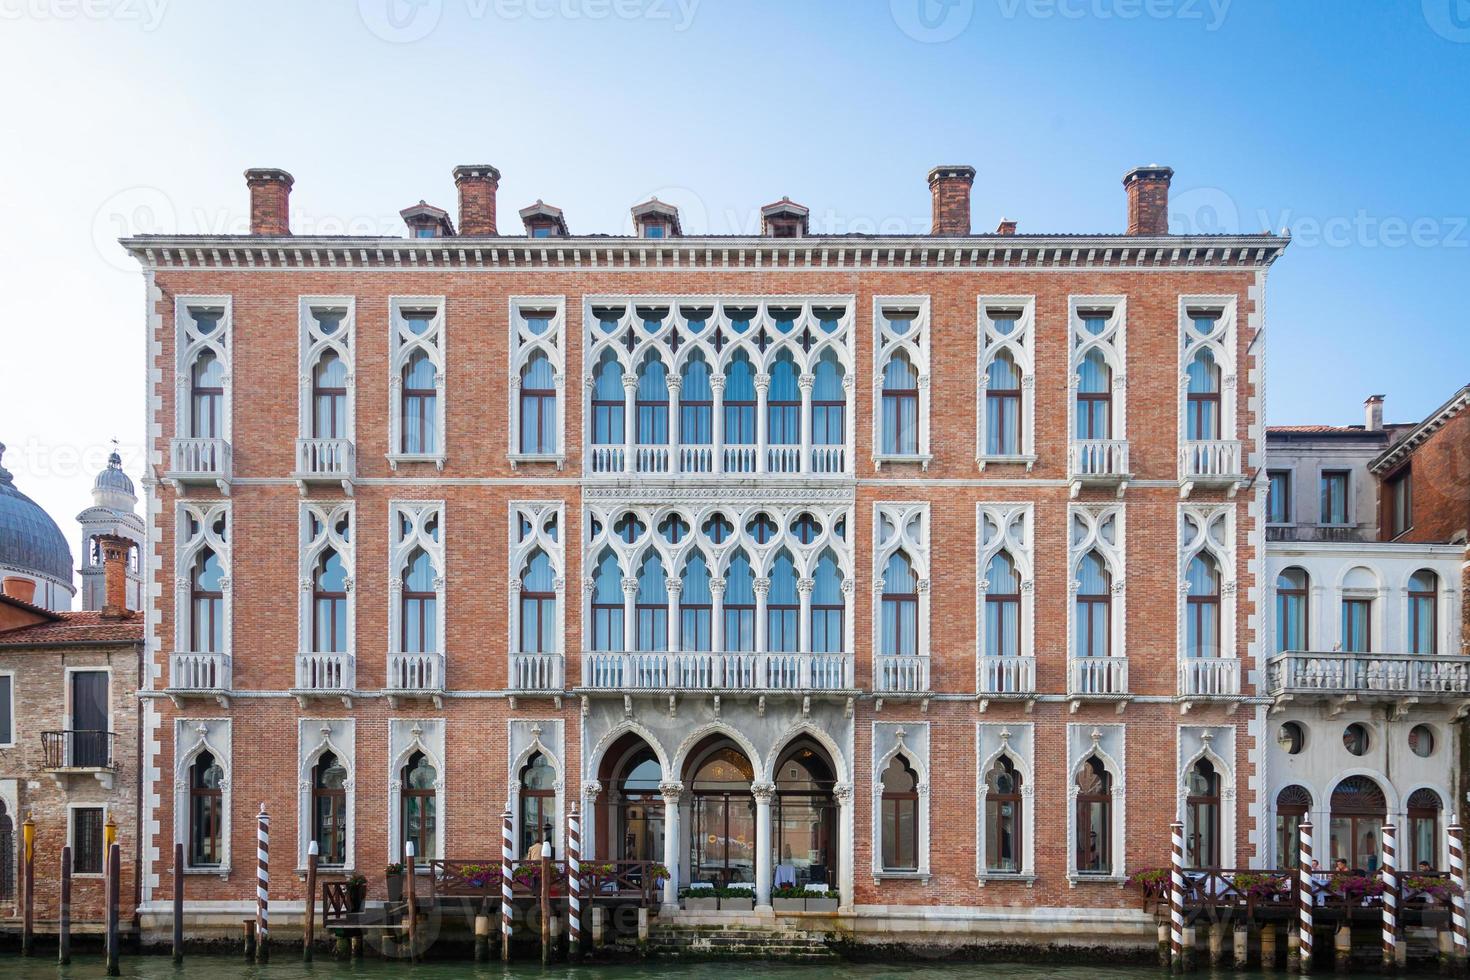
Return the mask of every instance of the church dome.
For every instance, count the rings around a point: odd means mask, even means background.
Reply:
[[[66,539],[56,524],[42,508],[14,486],[13,475],[0,464],[0,566],[26,573],[53,579],[70,586],[72,579],[72,557]],[[3,462],[4,445],[0,443],[0,462]]]
[[[109,456],[106,467],[99,472],[94,483],[94,490],[121,493],[135,497],[135,490],[133,482],[122,469],[122,461],[120,455],[114,450]]]

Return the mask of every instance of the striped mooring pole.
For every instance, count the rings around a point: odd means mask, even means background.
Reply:
[[[1454,886],[1452,902],[1452,924],[1454,957],[1463,966],[1467,956],[1467,930],[1465,890],[1467,886],[1462,829],[1456,815],[1452,813],[1447,831],[1451,881]]]
[[[568,886],[568,921],[569,957],[574,961],[580,958],[581,950],[581,919],[580,816],[577,801],[572,801],[568,825],[567,854]]]
[[[501,921],[502,943],[501,957],[503,961],[509,961],[513,922],[513,840],[512,811],[507,808],[503,813],[502,870],[501,901]]]
[[[1398,935],[1398,903],[1399,895],[1397,849],[1397,828],[1391,821],[1382,826],[1383,865],[1382,870],[1383,893],[1382,898],[1382,964],[1385,971],[1394,969],[1396,964]]]
[[[257,961],[264,962],[268,960],[267,942],[268,938],[269,898],[269,816],[264,802],[262,802],[258,816],[257,835],[257,870],[256,915]]]
[[[1298,866],[1299,886],[1298,890],[1299,936],[1298,941],[1300,972],[1304,975],[1311,972],[1313,952],[1314,908],[1315,895],[1312,886],[1312,845],[1313,826],[1310,819],[1303,819],[1299,825],[1299,847]]]
[[[1183,897],[1184,881],[1183,870],[1184,828],[1182,823],[1178,820],[1171,822],[1171,861],[1169,899],[1170,915],[1170,949],[1172,970],[1177,973],[1184,970],[1184,956],[1183,941],[1184,919]]]

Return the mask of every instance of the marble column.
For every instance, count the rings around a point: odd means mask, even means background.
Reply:
[[[755,892],[757,908],[766,909],[771,908],[772,858],[772,839],[771,804],[775,795],[775,784],[763,782],[752,784],[752,793],[756,802],[756,849]]]

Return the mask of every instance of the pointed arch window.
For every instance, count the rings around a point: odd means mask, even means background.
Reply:
[[[900,754],[894,756],[883,772],[881,800],[882,868],[886,871],[916,871],[918,867],[918,841],[919,809],[918,776],[905,758]]]
[[[322,439],[331,438],[338,439],[347,438],[350,430],[347,409],[348,368],[335,351],[326,351],[321,356],[312,372],[312,437]]]
[[[818,560],[813,577],[813,589],[811,597],[811,651],[815,653],[835,653],[844,651],[845,628],[844,623],[845,605],[842,590],[842,575],[836,559],[830,550],[824,550]]]
[[[888,360],[883,371],[882,394],[882,452],[886,455],[916,455],[919,450],[918,438],[920,423],[919,410],[918,372],[906,352],[900,351]]]
[[[1213,557],[1202,552],[1192,559],[1187,569],[1188,592],[1186,606],[1186,656],[1194,658],[1216,658],[1221,656],[1220,587],[1219,567]]]
[[[612,351],[604,353],[595,370],[591,405],[592,417],[592,442],[597,445],[622,445],[626,439],[625,419],[625,397],[622,379],[622,368]]]
[[[191,581],[191,604],[190,635],[192,652],[224,652],[224,616],[223,571],[218,557],[211,548],[202,549],[195,561]]]
[[[748,357],[741,351],[730,361],[725,370],[725,388],[723,402],[723,435],[725,443],[735,445],[752,445],[756,443],[756,404],[755,372]]]
[[[556,653],[555,633],[556,627],[556,591],[555,574],[550,558],[539,548],[531,554],[521,575],[520,612],[520,645],[522,654]]]
[[[1438,576],[1430,570],[1422,569],[1413,574],[1409,581],[1407,596],[1408,602],[1408,644],[1410,653],[1432,655],[1437,653],[1437,612]]]
[[[1186,371],[1188,380],[1187,387],[1186,438],[1190,440],[1220,440],[1221,373],[1214,356],[1209,350],[1200,350],[1191,360]]]
[[[189,770],[188,850],[190,867],[219,867],[223,862],[223,792],[224,771],[211,752],[203,751],[198,754]]]
[[[621,568],[612,550],[604,550],[597,563],[593,578],[592,617],[592,649],[599,651],[623,651],[625,642],[623,593],[621,582]]]
[[[1017,657],[1021,655],[1020,642],[1020,577],[1010,554],[1002,549],[992,557],[987,567],[986,578],[988,585],[985,602],[985,652],[987,656],[1002,657]]]
[[[1221,806],[1220,777],[1212,763],[1206,759],[1199,759],[1191,769],[1186,780],[1186,818],[1185,823],[1186,865],[1192,868],[1216,868],[1220,866]]]
[[[663,651],[668,649],[668,593],[665,569],[661,558],[651,550],[640,567],[637,578],[637,588],[635,608],[637,632],[637,651]]]
[[[413,842],[415,855],[425,860],[437,856],[437,791],[438,773],[423,751],[414,751],[400,771],[401,845]],[[407,849],[400,847],[400,854]]]
[[[1077,872],[1081,874],[1107,875],[1112,873],[1112,779],[1100,758],[1091,755],[1083,764],[1076,779],[1075,855]]]
[[[793,445],[800,443],[801,421],[801,394],[798,382],[799,371],[790,353],[784,350],[777,358],[772,368],[767,400],[767,437],[769,445]]]
[[[790,554],[783,550],[777,556],[771,568],[770,583],[767,605],[767,650],[771,652],[796,652],[799,648],[799,599],[797,589],[797,574]]]
[[[402,417],[402,430],[400,451],[405,454],[432,454],[438,451],[437,409],[438,393],[434,363],[426,352],[421,350],[413,353],[405,364],[402,373],[401,411]]]
[[[991,872],[1015,874],[1021,872],[1022,813],[1021,776],[1010,759],[1004,755],[998,758],[985,777],[987,790],[985,802],[986,838],[986,869]]]
[[[555,825],[556,803],[556,772],[543,753],[535,752],[529,759],[519,774],[520,818],[520,854],[522,858],[526,857],[534,845],[546,839],[546,825]]]
[[[986,454],[993,456],[1012,456],[1020,454],[1021,412],[1021,371],[1010,353],[1003,350],[996,355],[987,369],[986,404]]]
[[[1302,568],[1289,568],[1278,574],[1276,598],[1276,628],[1277,652],[1298,651],[1308,651],[1309,635],[1309,577]]]
[[[408,556],[401,597],[401,653],[438,652],[438,602],[433,565],[427,553],[421,549],[416,549]]]
[[[753,571],[746,554],[742,550],[734,555],[727,568],[723,613],[723,637],[725,650],[733,652],[747,652],[755,650],[755,630],[756,602]]]
[[[1084,356],[1078,366],[1078,380],[1075,411],[1076,419],[1076,438],[1088,440],[1106,440],[1111,438],[1112,394],[1112,372],[1103,353],[1095,348]]]
[[[901,551],[896,551],[889,558],[884,568],[881,604],[881,654],[897,656],[916,656],[918,652],[918,580],[908,556]]]
[[[846,443],[845,422],[846,394],[844,383],[844,371],[835,353],[829,349],[818,359],[815,371],[812,395],[812,445],[842,445]]]
[[[313,576],[312,651],[318,653],[345,652],[348,648],[347,576],[343,560],[333,548],[327,548],[318,559]]]
[[[689,558],[684,567],[680,597],[680,646],[683,651],[707,652],[711,650],[712,636],[711,632],[713,608],[709,568],[703,556],[697,553]]]
[[[663,362],[651,351],[644,359],[638,370],[635,401],[636,419],[636,442],[640,445],[663,445],[668,443],[669,407],[669,392],[667,382],[667,370]]]
[[[1111,653],[1111,576],[1102,557],[1095,551],[1090,551],[1079,561],[1075,604],[1074,657],[1108,657]]]
[[[702,355],[697,353],[684,364],[680,396],[680,443],[688,445],[711,445],[713,438],[713,396],[710,367]]]
[[[555,374],[551,361],[544,352],[535,351],[521,370],[519,395],[520,403],[520,452],[524,454],[550,454],[556,452],[556,400],[557,396]]]
[[[347,848],[348,815],[346,793],[347,771],[332,751],[322,753],[312,771],[312,835],[318,846],[319,860],[324,867],[344,867],[347,860]]]
[[[223,436],[224,368],[222,362],[212,351],[206,350],[201,352],[195,360],[190,373],[190,417],[191,435],[195,438],[217,438]]]

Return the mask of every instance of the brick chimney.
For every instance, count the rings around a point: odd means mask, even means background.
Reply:
[[[497,236],[496,198],[501,173],[492,165],[461,165],[454,168],[453,175],[459,195],[459,236]]]
[[[971,234],[970,194],[976,172],[974,168],[966,165],[940,165],[929,171],[928,178],[932,200],[931,236],[963,236]]]
[[[130,550],[135,546],[132,540],[118,535],[99,535],[96,539],[102,551],[104,574],[104,604],[100,614],[102,619],[130,619],[133,614],[127,607],[127,569]]]
[[[1369,431],[1379,431],[1383,430],[1385,396],[1381,394],[1376,394],[1368,397],[1365,401],[1365,428]]]
[[[1017,234],[1018,223],[1013,220],[1002,218],[999,223],[995,233],[1002,236],[1011,236]]]
[[[1131,169],[1123,178],[1123,185],[1128,195],[1128,222],[1127,235],[1163,236],[1168,234],[1169,187],[1173,174],[1172,168],[1155,165]]]
[[[6,597],[33,604],[36,590],[36,584],[33,580],[18,576],[6,576],[0,583],[0,590]]]
[[[292,176],[284,170],[268,168],[254,168],[246,171],[245,175],[250,194],[250,231],[251,235],[274,236],[291,235],[289,224],[289,199],[294,180]]]

